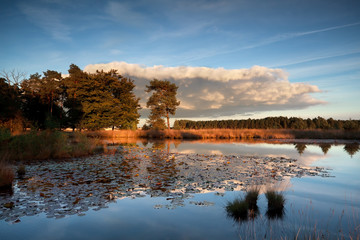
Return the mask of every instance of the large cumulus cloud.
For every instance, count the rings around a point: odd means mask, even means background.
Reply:
[[[135,80],[136,88],[135,92],[141,99],[142,108],[145,108],[145,104],[148,97],[144,91],[145,87],[149,81],[155,78],[162,80],[168,80],[175,83],[179,86],[178,93],[178,98],[181,102],[176,115],[177,118],[194,117],[215,117],[228,116],[245,113],[278,110],[294,110],[325,103],[311,96],[311,93],[321,92],[317,86],[303,83],[293,83],[289,82],[287,73],[280,69],[272,69],[259,66],[255,66],[249,69],[235,69],[229,70],[222,68],[192,67],[185,66],[173,67],[156,66],[148,67],[136,64],[131,64],[124,62],[111,62],[113,63],[87,65],[83,70],[90,73],[100,70],[108,71],[115,68],[121,75],[129,77]]]

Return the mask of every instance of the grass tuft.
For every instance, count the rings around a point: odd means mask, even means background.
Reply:
[[[283,194],[283,193],[272,190],[268,190],[265,194],[266,198],[267,198],[268,202],[267,216],[272,219],[275,218],[282,218],[284,214],[284,210],[285,198]]]
[[[249,207],[247,202],[245,200],[238,198],[231,202],[229,202],[227,203],[226,208],[227,215],[237,221],[244,221],[248,219],[248,211]]]
[[[246,192],[245,199],[245,200],[248,204],[250,210],[256,210],[258,209],[257,202],[260,190],[257,187]]]
[[[11,189],[12,187],[12,183],[14,179],[14,173],[12,168],[8,165],[3,162],[0,162],[0,189]]]

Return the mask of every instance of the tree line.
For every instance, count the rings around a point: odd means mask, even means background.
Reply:
[[[298,129],[302,130],[309,129],[328,129],[351,130],[360,130],[360,120],[334,120],[333,118],[325,119],[321,117],[318,117],[311,119],[310,118],[304,119],[296,117],[266,117],[268,118],[258,119],[234,120],[218,120],[202,121],[180,120],[175,120],[174,125],[174,129],[242,129]]]
[[[62,77],[61,73],[52,70],[48,70],[42,74],[36,73],[27,78],[20,81],[21,77],[26,76],[22,73],[13,71],[9,72],[2,72],[0,79],[0,128],[7,128],[13,131],[20,131],[25,128],[44,129],[61,129],[66,128],[96,130],[105,128],[120,129],[136,129],[140,116],[139,98],[135,96],[134,91],[135,86],[134,81],[121,75],[115,69],[107,72],[101,71],[94,73],[88,73],[81,70],[78,66],[71,64],[68,71],[69,77]],[[176,99],[177,86],[169,82],[153,79],[146,88],[146,92],[153,92],[146,105],[151,111],[148,123],[150,128],[164,129],[166,126],[163,117],[169,119],[169,114],[174,114],[179,103]]]

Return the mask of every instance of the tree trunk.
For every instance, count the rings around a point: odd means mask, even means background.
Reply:
[[[170,130],[169,116],[169,112],[167,110],[166,114],[167,112],[167,117],[166,115],[167,119],[168,130]]]

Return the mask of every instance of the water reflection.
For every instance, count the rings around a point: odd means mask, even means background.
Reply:
[[[322,151],[324,154],[325,156],[327,154],[331,147],[331,144],[327,143],[323,143],[319,144],[319,145],[322,150]]]
[[[118,144],[130,144],[131,142],[132,146],[151,147],[157,149],[165,149],[169,152],[198,153],[200,149],[205,153],[210,154],[211,152],[206,149],[212,145],[219,145],[223,146],[228,145],[250,145],[248,146],[255,145],[253,146],[260,145],[262,146],[267,145],[287,145],[292,144],[297,152],[301,156],[306,152],[307,146],[312,145],[319,146],[325,156],[328,153],[332,146],[342,144],[344,145],[344,150],[351,156],[357,153],[360,149],[359,142],[338,141],[324,140],[292,140],[265,140],[253,139],[241,140],[219,139],[189,140],[185,141],[179,140],[172,140],[140,139],[142,140],[134,139],[121,139],[117,139],[105,140],[106,143]],[[227,154],[230,152],[222,151],[212,149],[214,153],[221,154]],[[197,148],[192,150],[191,146],[191,144],[194,148],[196,144],[204,148],[203,149]],[[184,145],[186,150],[181,150]],[[263,153],[268,155],[268,152]]]
[[[295,144],[294,145],[296,150],[298,151],[299,155],[302,155],[303,154],[305,149],[306,149],[306,145],[302,143],[297,143]]]
[[[232,155],[216,155],[168,153],[169,145],[160,144],[154,146],[168,149],[165,151],[152,148],[126,147],[110,148],[108,154],[70,160],[61,162],[55,161],[37,163],[27,166],[25,177],[16,179],[13,195],[0,196],[0,220],[17,222],[22,216],[31,216],[43,213],[50,218],[61,218],[67,215],[82,215],[90,209],[97,210],[108,207],[109,203],[125,197],[135,198],[147,196],[158,197],[166,197],[170,203],[166,206],[156,206],[156,208],[166,207],[173,208],[184,205],[184,199],[190,198],[193,193],[220,192],[239,190],[245,190],[251,187],[281,181],[290,177],[314,176],[318,175],[326,177],[328,173],[322,168],[302,166],[294,159],[282,157],[263,157]],[[213,204],[209,202],[194,202],[193,204],[202,206]],[[6,208],[5,204],[14,203],[13,208]]]
[[[268,208],[267,206],[266,216],[270,219],[281,219],[284,217],[285,211],[284,205],[285,203],[285,198],[283,194],[283,193],[272,190],[268,190],[265,194],[266,197],[268,202]]]
[[[344,149],[351,157],[356,153],[359,151],[360,147],[359,143],[353,142],[355,143],[345,144]]]
[[[177,177],[178,169],[176,168],[175,157],[174,155],[170,156],[163,154],[159,154],[159,152],[153,151],[150,155],[150,163],[147,169],[148,174],[149,172],[150,187],[152,191],[156,191],[169,192],[173,190],[173,185]],[[160,146],[156,146],[157,149]]]
[[[259,213],[259,210],[257,202],[260,191],[260,188],[255,187],[247,191],[244,198],[239,197],[227,203],[225,209],[228,217],[233,219],[236,222],[242,222],[250,220],[254,220],[258,217]]]

